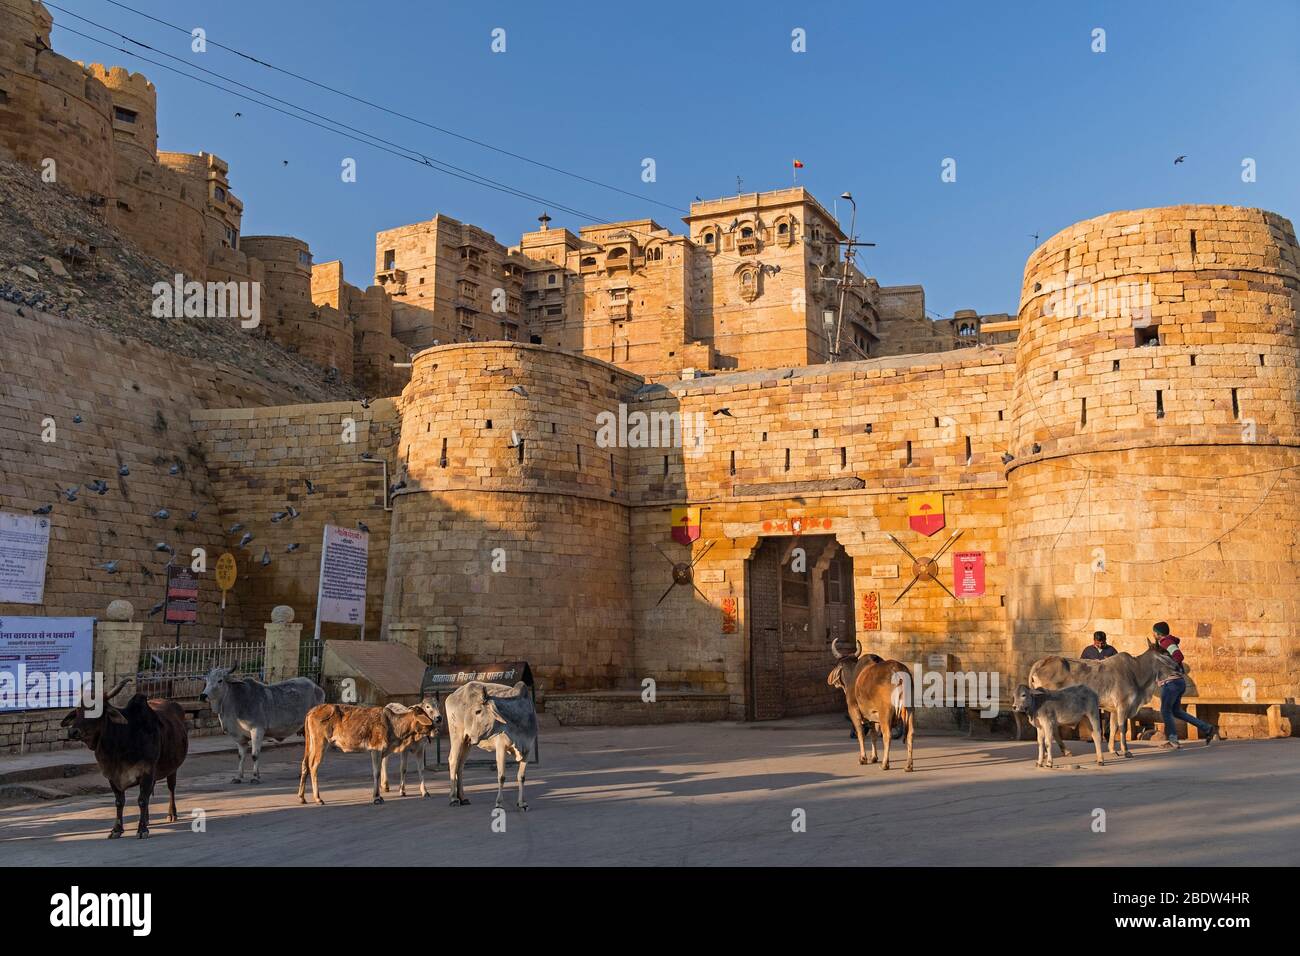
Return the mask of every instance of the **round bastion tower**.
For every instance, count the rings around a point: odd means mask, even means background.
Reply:
[[[119,153],[130,153],[133,161],[153,165],[157,163],[157,95],[155,86],[142,73],[133,73],[120,66],[109,67],[93,62],[86,69],[88,74],[99,81],[108,89],[114,109],[113,125],[114,139]]]
[[[1051,653],[1077,654],[1095,629],[1105,630],[1120,650],[1141,652],[1153,622],[1166,619],[1183,642],[1194,687],[1204,696],[1294,696],[1300,683],[1300,516],[1300,435],[1297,316],[1300,306],[1300,254],[1292,224],[1276,214],[1248,208],[1193,205],[1115,213],[1075,224],[1037,248],[1026,266],[1019,316],[1011,455],[1008,474],[1010,662],[1019,680],[1035,658]]]
[[[596,446],[598,415],[628,401],[642,379],[604,362],[535,345],[490,342],[439,346],[422,351],[413,360],[412,377],[401,398],[402,429],[398,453],[407,486],[394,497],[384,623],[453,628],[456,632],[454,655],[464,661],[528,660],[548,690],[606,688],[632,676],[634,642],[629,599],[629,519],[626,499],[627,449]]]
[[[307,242],[293,237],[275,236],[244,236],[239,247],[248,256],[261,260],[264,270],[262,289],[262,324],[268,335],[322,367],[337,369],[341,381],[350,382],[353,374],[353,335],[348,319],[333,307],[316,307],[311,294],[312,258]]]
[[[0,0],[0,103],[0,156],[43,170],[49,168],[46,160],[53,160],[56,181],[78,195],[102,197],[107,218],[112,218],[114,190],[113,110],[108,90],[79,64],[54,52],[51,46],[52,17],[44,5],[34,0]]]

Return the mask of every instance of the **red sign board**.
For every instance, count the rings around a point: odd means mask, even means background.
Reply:
[[[881,626],[880,615],[880,600],[878,591],[866,591],[863,596],[863,630],[868,631],[879,631]]]
[[[198,589],[198,580],[187,566],[171,565],[168,569],[165,616],[164,621],[169,624],[195,623],[197,619]]]
[[[954,552],[953,560],[954,595],[958,598],[978,597],[985,594],[985,557],[983,552],[973,551],[971,552]]]

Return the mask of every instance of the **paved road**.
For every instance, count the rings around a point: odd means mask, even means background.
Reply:
[[[298,747],[269,753],[260,787],[230,785],[231,758],[202,755],[182,768],[179,825],[156,824],[150,841],[133,839],[135,804],[127,804],[128,838],[110,842],[111,795],[83,793],[66,799],[0,807],[0,864],[343,865],[353,864],[786,865],[981,865],[1014,864],[1147,865],[1296,864],[1300,850],[1300,740],[1229,741],[1168,753],[1139,742],[1133,759],[1097,768],[1072,757],[1067,769],[1037,770],[1032,766],[1033,743],[937,736],[919,739],[915,773],[859,766],[842,717],[827,716],[769,723],[553,730],[542,737],[542,759],[527,784],[531,812],[517,813],[509,787],[506,833],[492,832],[494,772],[484,766],[467,774],[470,807],[447,806],[445,769],[432,774],[434,798],[392,797],[382,806],[370,805],[368,757],[329,753],[321,770],[325,807],[299,806],[296,797]],[[187,815],[198,807],[206,812],[207,832],[193,832]],[[807,832],[792,832],[795,810],[806,812]],[[1096,808],[1106,811],[1106,832],[1092,831]],[[156,795],[154,814],[166,807]]]

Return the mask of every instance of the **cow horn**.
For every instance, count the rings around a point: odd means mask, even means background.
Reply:
[[[132,678],[128,677],[119,681],[104,697],[105,702],[109,701],[121,691],[127,684],[131,682]]]
[[[831,648],[833,657],[836,661],[840,660],[843,656],[839,649],[839,641],[838,636],[833,636],[831,642]]]
[[[860,639],[855,639],[856,649],[856,656],[860,658],[863,653],[863,647]]]

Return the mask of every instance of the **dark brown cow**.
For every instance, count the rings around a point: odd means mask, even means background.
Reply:
[[[116,822],[109,834],[109,839],[121,837],[124,833],[123,816],[126,789],[139,785],[137,838],[149,837],[149,804],[156,780],[166,778],[170,795],[167,823],[177,822],[175,795],[177,771],[188,754],[188,736],[183,709],[173,701],[150,699],[139,693],[133,695],[124,708],[117,708],[109,702],[130,680],[124,678],[104,698],[102,712],[98,717],[88,716],[85,703],[66,715],[61,725],[67,728],[69,739],[83,741],[94,754],[98,765],[113,790],[116,807]]]
[[[905,772],[913,771],[914,716],[912,712],[912,676],[904,664],[893,660],[883,660],[875,654],[863,654],[853,655],[841,655],[834,640],[831,647],[837,663],[828,677],[828,685],[839,688],[844,692],[850,718],[856,732],[860,749],[860,765],[877,762],[876,737],[883,737],[883,770],[889,770],[891,738],[906,733],[907,761]],[[871,738],[871,756],[867,757],[864,730]]]

